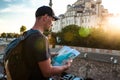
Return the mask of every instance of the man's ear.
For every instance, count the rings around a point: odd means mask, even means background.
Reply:
[[[46,13],[43,17],[43,21],[45,21],[49,18],[48,17]]]

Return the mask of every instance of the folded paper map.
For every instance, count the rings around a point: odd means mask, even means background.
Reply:
[[[55,66],[60,66],[65,64],[67,60],[76,58],[80,53],[78,50],[72,48],[67,46],[63,46],[57,53],[58,53],[58,55],[52,58],[52,65]]]

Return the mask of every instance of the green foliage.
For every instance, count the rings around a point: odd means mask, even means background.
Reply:
[[[68,25],[70,26],[65,26],[67,27],[63,28],[61,32],[59,32],[57,36],[61,39],[61,43],[60,44],[73,45],[77,44],[78,40],[77,42],[78,39],[77,39],[79,35],[79,31],[78,33],[79,29],[80,28],[76,25]]]
[[[8,35],[6,33],[2,33],[1,36],[3,38],[4,38]]]
[[[1,36],[1,38],[16,38],[20,35],[17,33],[2,33]]]
[[[27,28],[25,28],[27,27],[22,25],[20,28],[20,33],[21,33],[25,32]]]
[[[48,30],[45,30],[43,34],[47,36],[52,32]]]
[[[81,27],[79,30],[79,35],[82,37],[87,37],[90,33],[90,29],[88,28]]]
[[[96,27],[92,28],[85,28],[75,25],[71,25],[67,26],[61,30],[61,31],[56,34],[56,37],[59,37],[60,41],[60,42],[56,44],[63,45],[75,46],[86,47],[96,48],[109,49],[120,50],[120,37],[117,35],[120,35],[120,33],[114,34],[116,33],[110,33],[109,31],[105,31],[102,27],[94,28]]]
[[[52,33],[48,35],[48,40],[50,45],[52,45],[52,48],[55,48],[56,40],[56,33],[50,32]]]

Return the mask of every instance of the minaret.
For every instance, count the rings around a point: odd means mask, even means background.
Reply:
[[[52,7],[53,3],[52,5],[52,0],[50,0],[49,5],[52,9]]]

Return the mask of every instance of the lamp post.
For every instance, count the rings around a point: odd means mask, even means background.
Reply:
[[[61,41],[60,37],[57,36],[56,39],[57,43],[60,43]]]
[[[115,80],[117,80],[118,72],[116,69],[117,69],[117,66],[118,60],[113,57],[110,58],[112,63],[111,67],[112,75],[114,79]]]
[[[91,67],[89,64],[88,59],[88,53],[84,53],[84,56],[83,56],[86,61],[85,69],[86,67],[85,79],[89,78],[88,77],[88,73]]]

